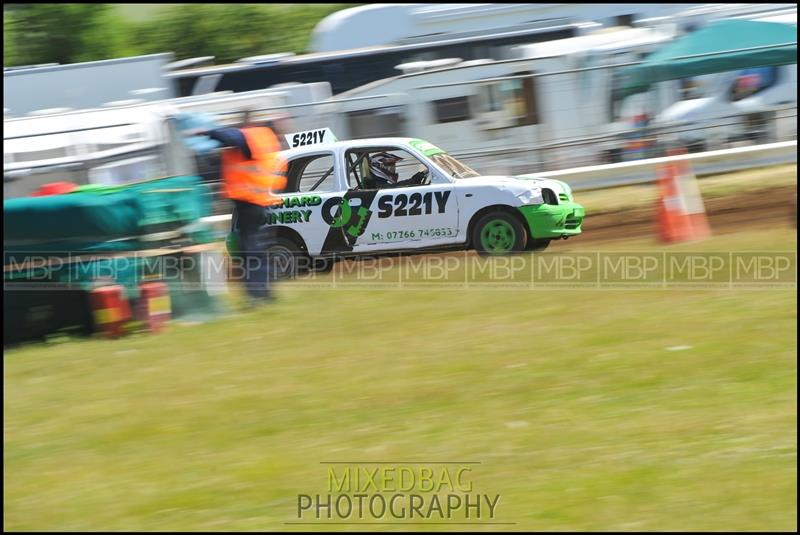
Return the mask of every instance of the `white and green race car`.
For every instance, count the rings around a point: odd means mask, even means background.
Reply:
[[[267,209],[267,224],[273,237],[268,252],[285,275],[296,273],[305,261],[321,270],[329,267],[336,258],[397,252],[472,248],[482,255],[497,255],[544,249],[553,239],[564,239],[581,233],[585,209],[575,202],[568,184],[557,180],[499,176],[482,176],[441,149],[421,139],[405,138],[378,138],[336,142],[329,129],[286,135],[291,148],[281,153],[288,163],[287,182],[281,204]],[[401,159],[397,165],[400,187],[376,188],[370,185],[368,159],[376,153],[388,153]],[[234,253],[236,219],[227,247]]]

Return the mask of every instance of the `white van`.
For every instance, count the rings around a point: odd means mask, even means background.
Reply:
[[[674,125],[679,132],[671,138],[697,151],[722,147],[728,143],[745,140],[763,142],[788,138],[796,135],[797,77],[797,64],[759,67],[705,76],[705,86],[702,96],[677,102],[663,111],[656,117],[654,124],[660,126]],[[756,19],[762,21],[783,23],[796,25],[797,18],[796,13]]]
[[[657,117],[656,123],[660,125],[681,125],[677,139],[696,150],[719,148],[727,143],[745,140],[764,141],[783,139],[796,135],[796,120],[792,120],[797,103],[797,64],[790,65],[763,67],[743,70],[720,77],[710,87],[709,96],[681,101],[668,108]]]

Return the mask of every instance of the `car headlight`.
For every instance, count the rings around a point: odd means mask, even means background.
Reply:
[[[542,192],[540,187],[533,187],[527,190],[524,190],[516,194],[516,196],[520,203],[525,205],[530,204],[540,204],[544,203]]]

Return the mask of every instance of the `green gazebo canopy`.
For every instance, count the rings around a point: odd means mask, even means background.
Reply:
[[[784,65],[797,63],[797,25],[736,19],[717,21],[674,41],[653,53],[642,63],[620,70],[619,98],[646,91],[650,85],[657,82],[754,67]]]

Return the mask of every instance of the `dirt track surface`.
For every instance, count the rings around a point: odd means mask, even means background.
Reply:
[[[795,225],[796,217],[796,187],[791,186],[732,194],[724,197],[705,200],[705,206],[712,233],[721,234],[733,233],[746,229],[785,227]],[[571,246],[598,241],[621,240],[654,236],[657,231],[655,221],[655,206],[603,213],[588,213],[583,225],[583,234],[567,241]]]

